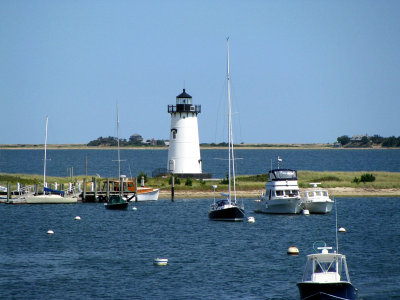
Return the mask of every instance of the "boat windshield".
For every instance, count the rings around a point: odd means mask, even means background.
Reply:
[[[346,260],[345,256],[341,255],[330,255],[326,257],[314,255],[309,257],[307,263],[303,276],[303,281],[346,281],[350,282],[347,267]]]
[[[293,170],[283,169],[278,169],[276,170],[271,170],[269,173],[269,179],[272,180],[297,180],[297,171]]]

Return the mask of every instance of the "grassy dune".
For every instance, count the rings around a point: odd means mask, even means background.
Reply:
[[[301,188],[305,188],[310,187],[309,183],[314,182],[321,182],[321,187],[328,188],[339,188],[337,187],[384,189],[400,189],[400,172],[325,172],[303,171],[298,171],[298,183]],[[192,180],[192,185],[185,185],[187,179],[180,179],[180,184],[175,183],[175,189],[185,191],[212,191],[212,185],[218,185],[218,191],[227,190],[228,186],[227,181],[223,182],[220,180],[205,180],[207,181]],[[16,187],[17,182],[28,185],[39,184],[40,186],[43,182],[43,176],[39,175],[15,174],[0,174],[0,185],[6,186],[10,182],[12,187]],[[237,188],[244,191],[255,190],[263,190],[267,178],[267,174],[259,175],[237,176]],[[167,178],[148,178],[146,185],[163,189],[170,189],[170,185]],[[85,176],[77,176],[72,179],[68,177],[51,177],[47,176],[47,182],[52,183],[56,182],[60,184],[71,182],[82,182]],[[375,182],[359,183],[352,182],[355,177],[359,178],[366,173],[372,173],[376,178]],[[92,176],[87,176],[86,181],[92,181]]]

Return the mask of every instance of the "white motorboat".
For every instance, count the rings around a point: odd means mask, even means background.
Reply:
[[[311,213],[316,213],[323,214],[328,213],[332,210],[334,202],[329,196],[328,191],[325,189],[318,188],[318,184],[322,183],[310,183],[313,188],[305,190],[301,194],[301,199],[303,203],[304,209],[309,211]]]
[[[265,186],[265,191],[257,202],[258,207],[255,212],[263,213],[286,214],[296,214],[301,212],[302,206],[297,179],[297,171],[290,169],[280,169],[278,164],[278,169],[269,170],[268,179]],[[278,156],[278,161],[282,161],[281,160]]]
[[[357,299],[357,289],[351,284],[345,256],[336,252],[338,251],[329,252],[333,247],[326,247],[326,243],[323,247],[318,247],[316,248],[321,251],[318,253],[307,255],[307,261],[302,281],[297,284],[300,294],[300,299]]]
[[[226,199],[215,201],[214,197],[214,202],[210,207],[208,215],[211,220],[220,221],[243,221],[245,215],[244,211],[244,207],[243,203],[239,208],[238,202],[236,196],[235,169],[235,165],[233,145],[233,135],[231,106],[230,89],[230,78],[229,55],[229,39],[227,39],[227,84],[228,106],[228,193],[224,195]],[[216,187],[213,186],[214,192]]]

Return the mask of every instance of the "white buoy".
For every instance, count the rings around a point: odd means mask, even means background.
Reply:
[[[168,264],[168,259],[164,258],[158,258],[154,259],[153,263],[154,265],[163,266]]]
[[[249,217],[248,218],[248,222],[250,223],[254,223],[255,222],[255,218],[251,216]]]
[[[342,227],[341,226],[338,230],[340,232],[344,232],[342,233],[346,232],[346,229]]]
[[[54,231],[50,229],[50,230],[47,231],[47,234],[54,234]]]
[[[132,210],[135,211],[138,209],[136,207],[132,207]]]
[[[290,255],[298,255],[299,253],[299,252],[298,248],[294,246],[290,246],[287,251],[287,254]]]
[[[309,210],[305,209],[302,211],[303,215],[309,215],[310,214]]]
[[[75,219],[76,220],[81,220],[81,217],[80,216],[76,216]]]

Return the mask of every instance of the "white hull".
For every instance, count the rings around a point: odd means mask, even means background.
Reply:
[[[304,209],[308,210],[311,213],[318,213],[322,214],[329,213],[333,207],[334,201],[329,198],[328,191],[316,187],[318,183],[311,183],[316,188],[312,189],[306,190],[302,193],[301,198],[304,205]]]
[[[64,204],[77,203],[77,198],[73,197],[63,197],[59,195],[36,195],[38,196],[32,195],[34,196],[29,196],[25,197],[25,200],[26,204]]]
[[[333,203],[332,199],[331,201],[313,201],[303,202],[304,206],[304,209],[308,210],[311,213],[318,213],[323,214],[328,213],[332,210],[334,201]]]
[[[136,196],[136,201],[154,201],[158,200],[159,194],[159,189],[154,189],[154,190],[146,192],[138,192],[138,194]]]
[[[302,208],[302,203],[300,198],[293,198],[273,199],[269,200],[264,197],[262,197],[260,202],[258,204],[259,206],[257,212],[263,213],[280,214],[297,214],[301,212]]]

